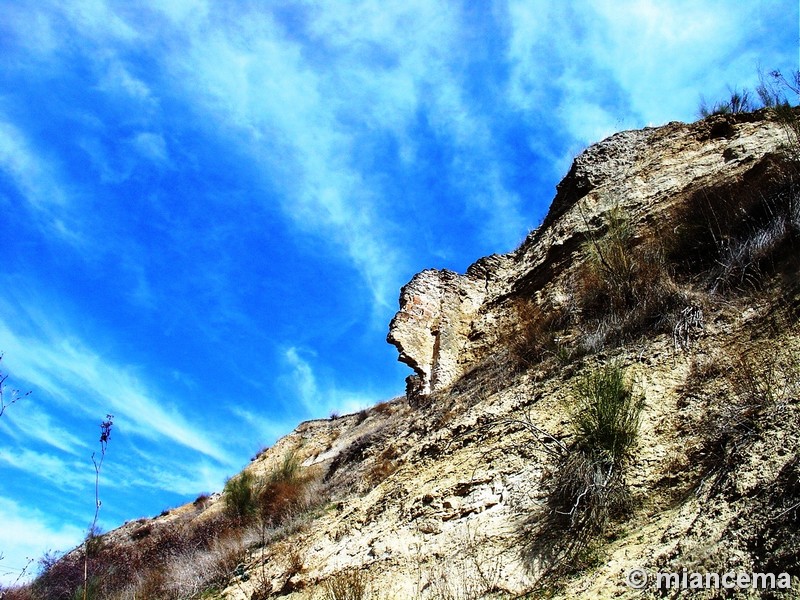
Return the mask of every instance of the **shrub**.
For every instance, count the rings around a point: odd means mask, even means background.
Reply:
[[[704,118],[713,115],[735,114],[749,112],[755,109],[755,107],[751,100],[750,93],[746,88],[740,91],[735,88],[729,88],[729,97],[727,100],[719,101],[709,107],[705,99],[701,97],[701,103],[698,111],[700,116]]]
[[[324,587],[326,600],[367,600],[370,596],[370,591],[369,578],[367,574],[355,568],[351,568],[338,573],[327,580]]]
[[[398,464],[399,452],[395,446],[390,445],[382,450],[380,454],[376,456],[374,462],[367,475],[367,484],[376,485],[390,476],[397,470]]]
[[[604,235],[600,236],[589,230],[582,248],[583,262],[576,273],[574,283],[575,303],[581,317],[579,323],[583,330],[583,349],[589,351],[599,349],[609,340],[619,343],[625,342],[631,336],[642,332],[671,328],[672,312],[683,300],[670,276],[663,249],[653,236],[644,239],[635,244],[633,225],[618,206],[609,211]]]
[[[710,291],[718,293],[760,288],[769,275],[779,272],[792,270],[792,261],[796,262],[796,245],[800,239],[800,188],[797,183],[796,166],[784,157],[774,155],[768,157],[741,182],[703,190],[689,199],[674,220],[680,224],[673,234],[669,244],[668,257],[679,279],[701,284]]]
[[[269,474],[259,487],[257,497],[258,513],[263,525],[278,525],[286,521],[298,511],[310,507],[308,492],[313,479],[313,473],[303,473],[298,456],[295,451],[290,451],[284,457],[280,465]]]
[[[624,470],[636,444],[644,401],[642,396],[634,393],[626,382],[622,369],[614,364],[598,368],[583,376],[574,387],[574,404],[570,409],[575,441],[570,451],[560,462],[550,497],[551,510],[557,515],[556,521],[568,521],[569,527],[589,536],[603,532],[608,518],[624,513],[629,504],[629,495],[624,479]]]
[[[636,269],[636,263],[630,250],[631,241],[633,237],[633,228],[629,220],[624,214],[621,208],[616,205],[608,214],[606,234],[599,239],[590,233],[589,238],[583,245],[583,250],[587,261],[593,271],[598,274],[611,289],[612,299],[625,305],[630,301],[625,297],[630,290]]]
[[[238,475],[227,480],[224,489],[223,494],[225,505],[225,510],[229,517],[240,523],[248,521],[255,513],[257,506],[256,502],[255,481],[253,474],[248,471],[244,471]]]
[[[575,393],[575,404],[572,410],[573,427],[575,432],[577,446],[582,453],[595,457],[609,464],[619,465],[628,458],[636,442],[639,426],[640,416],[644,403],[643,397],[633,393],[625,381],[623,372],[616,364],[599,368],[587,374],[577,382]]]
[[[564,309],[541,305],[532,300],[520,299],[513,306],[516,321],[511,348],[512,353],[519,363],[528,366],[538,363],[548,357],[560,357],[562,350],[557,335],[558,331],[567,327],[568,315]]]
[[[614,364],[599,368],[584,375],[575,386],[573,393],[574,404],[570,408],[575,441],[570,447],[534,426],[531,430],[543,443],[549,439],[546,449],[556,460],[547,482],[548,490],[544,512],[530,515],[525,524],[525,537],[522,548],[524,560],[540,571],[540,585],[547,584],[586,567],[596,560],[601,536],[607,532],[610,521],[625,516],[631,508],[631,495],[625,480],[625,472],[637,440],[641,412],[644,405],[643,397],[633,392],[625,380],[623,370]]]

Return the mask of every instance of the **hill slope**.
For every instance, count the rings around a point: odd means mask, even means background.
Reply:
[[[800,455],[798,399],[800,393],[799,284],[800,198],[794,140],[768,110],[617,134],[583,152],[561,184],[545,222],[513,253],[479,259],[464,275],[431,269],[418,274],[403,289],[388,338],[412,370],[407,396],[353,415],[305,423],[255,459],[225,491],[158,517],[130,523],[89,543],[94,598],[408,598],[461,599],[534,595],[594,598],[656,596],[654,572],[772,572],[800,576]],[[622,448],[580,428],[593,406],[586,388],[617,374],[619,398],[644,401],[640,414],[631,408],[632,443]],[[83,546],[57,561],[30,589],[8,592],[21,597],[69,598],[83,578]],[[626,586],[626,575],[634,568],[646,569],[652,580],[644,592]]]

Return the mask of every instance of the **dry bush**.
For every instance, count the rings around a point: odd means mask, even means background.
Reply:
[[[392,401],[383,401],[375,405],[371,410],[375,413],[381,415],[391,414],[394,410],[393,406]]]
[[[616,207],[609,212],[604,233],[600,236],[590,232],[582,250],[584,260],[575,272],[572,283],[584,351],[600,350],[607,342],[618,344],[623,343],[642,333],[669,331],[674,327],[675,315],[687,302],[672,279],[661,240],[655,235],[636,241],[633,226],[620,208]]]
[[[771,154],[747,174],[742,182],[703,190],[687,200],[673,219],[679,225],[669,237],[667,257],[681,280],[700,284],[713,293],[759,290],[767,278],[773,274],[784,270],[797,272],[797,245],[800,241],[800,176],[797,163]]]
[[[695,424],[692,433],[698,440],[698,446],[692,450],[692,460],[701,462],[703,471],[711,482],[711,491],[718,491],[730,483],[730,476],[736,471],[752,445],[786,422],[794,414],[789,405],[797,402],[800,392],[800,355],[796,350],[778,349],[774,347],[749,348],[744,352],[740,349],[722,365],[725,373],[724,388],[708,400],[708,405],[702,408],[704,418]]]
[[[568,324],[568,313],[561,307],[543,306],[530,299],[519,299],[513,304],[514,324],[512,335],[511,354],[521,365],[530,366],[536,364],[549,357],[561,357],[564,351],[563,346],[559,344],[558,335]]]
[[[289,452],[278,467],[274,470],[259,484],[257,492],[257,511],[259,519],[262,525],[275,526],[282,524],[293,518],[299,513],[306,511],[323,498],[317,486],[318,478],[316,471],[303,469],[295,452]]]
[[[364,461],[371,451],[382,439],[382,432],[378,430],[367,432],[355,439],[333,459],[324,477],[325,481],[329,481],[347,465]]]
[[[370,578],[367,573],[355,568],[351,568],[342,571],[330,577],[325,581],[324,588],[324,598],[327,600],[368,600],[372,594]]]
[[[303,510],[307,507],[306,482],[299,479],[289,480],[267,481],[261,487],[258,500],[259,508],[259,515],[262,520],[272,526],[280,524],[292,517],[299,510]]]
[[[67,555],[59,557],[45,555],[40,562],[40,573],[30,586],[31,597],[36,598],[59,600],[71,600],[75,591],[83,584],[83,560],[82,551],[75,551]]]
[[[425,580],[423,597],[432,600],[475,600],[488,597],[508,597],[501,587],[503,580],[502,569],[508,558],[491,545],[489,537],[479,534],[467,524],[460,532],[454,541],[458,551],[455,555],[435,558],[433,562],[424,569]]]
[[[36,600],[28,588],[24,587],[11,586],[9,587],[0,586],[0,599],[5,600]]]
[[[389,445],[376,456],[373,463],[366,477],[368,485],[375,485],[384,480],[396,471],[398,467],[397,460],[399,456],[397,448],[393,445]]]
[[[190,597],[190,593],[227,582],[232,571],[230,554],[240,552],[243,544],[237,536],[237,524],[223,514],[185,525],[145,523],[132,532],[131,539],[112,544],[91,544],[92,558],[89,565],[90,596],[96,600],[119,600],[129,598],[174,599]],[[83,572],[83,547],[60,558],[48,556],[42,560],[40,574],[28,588],[32,600],[71,600],[77,592],[82,598]]]
[[[237,566],[241,564],[246,555],[241,538],[235,535],[229,535],[217,539],[206,549],[188,551],[177,557],[166,566],[165,573],[165,586],[166,598],[177,600],[195,597],[211,587],[223,587],[231,578]]]

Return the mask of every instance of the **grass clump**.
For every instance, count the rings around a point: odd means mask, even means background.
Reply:
[[[254,475],[248,471],[244,471],[238,475],[227,480],[223,493],[226,514],[235,521],[241,523],[247,522],[255,515],[257,506],[255,485],[256,481]]]
[[[576,273],[573,285],[575,318],[582,332],[581,341],[583,351],[598,351],[608,342],[625,343],[638,334],[670,330],[676,310],[684,301],[670,274],[664,252],[655,235],[636,237],[632,221],[618,205],[608,212],[602,234],[597,233],[587,226],[587,238],[582,247],[583,262]]]
[[[709,106],[705,98],[701,98],[701,102],[698,111],[699,115],[704,118],[714,115],[723,115],[744,113],[749,112],[755,109],[750,92],[747,88],[740,90],[733,88],[729,88],[729,97],[724,100],[718,101]]]
[[[596,457],[609,464],[620,465],[629,457],[636,443],[639,427],[641,413],[644,403],[643,397],[635,395],[625,380],[622,369],[614,365],[601,367],[585,375],[576,385],[575,394],[576,403],[572,411],[573,427],[575,432],[576,444],[582,453]]]
[[[324,596],[325,600],[366,600],[371,597],[370,588],[370,582],[367,574],[355,568],[351,568],[340,572],[330,578],[325,582],[324,591]]]
[[[606,365],[586,374],[576,383],[571,414],[575,441],[570,451],[562,460],[554,481],[550,502],[554,520],[561,525],[579,532],[575,539],[582,539],[581,548],[593,537],[604,532],[609,520],[623,515],[630,508],[630,495],[625,479],[625,471],[637,442],[644,397],[633,392],[625,379],[623,370],[616,365]]]

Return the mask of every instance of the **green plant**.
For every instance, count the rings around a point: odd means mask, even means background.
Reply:
[[[297,453],[293,451],[289,451],[284,456],[278,468],[272,471],[269,477],[269,480],[274,481],[291,481],[297,479],[299,475],[301,467],[301,464]]]
[[[258,515],[263,527],[277,525],[285,521],[296,511],[308,505],[306,492],[311,480],[310,474],[302,474],[299,457],[293,450],[286,453],[278,467],[273,470],[258,487],[256,502]]]
[[[605,281],[616,290],[623,294],[628,291],[636,269],[636,264],[630,246],[633,235],[633,228],[630,221],[619,206],[615,206],[608,213],[605,235],[601,238],[596,238],[590,230],[588,240],[584,242],[583,249],[587,261],[595,271],[599,272]],[[624,301],[624,297],[618,299]]]
[[[574,386],[570,411],[574,441],[570,446],[530,422],[525,426],[554,460],[554,466],[545,480],[548,488],[545,508],[530,515],[523,526],[522,552],[524,560],[539,572],[539,586],[547,586],[569,574],[588,567],[587,557],[593,556],[601,545],[601,537],[609,530],[609,523],[626,515],[631,508],[631,495],[625,479],[626,469],[632,457],[638,435],[641,412],[644,406],[644,398],[632,390],[619,366],[614,364],[600,367],[585,374]]]
[[[598,235],[589,224],[587,217],[583,215],[586,230],[586,239],[582,247],[583,260],[574,277],[575,306],[577,310],[577,323],[582,332],[581,343],[583,352],[601,349],[607,341],[622,343],[638,333],[671,329],[674,309],[684,300],[670,275],[659,236],[654,233],[641,232],[637,240],[632,222],[618,205],[607,212],[603,235]]]
[[[242,473],[227,480],[223,492],[224,503],[226,512],[229,517],[238,523],[243,523],[249,520],[255,514],[257,506],[256,499],[255,478],[251,472],[247,471],[243,471]]]
[[[577,448],[584,454],[607,464],[618,466],[629,457],[637,439],[641,412],[644,405],[643,397],[634,393],[626,382],[622,369],[615,365],[607,365],[590,372],[582,377],[578,382],[575,389],[575,403],[571,410],[573,426]]]

